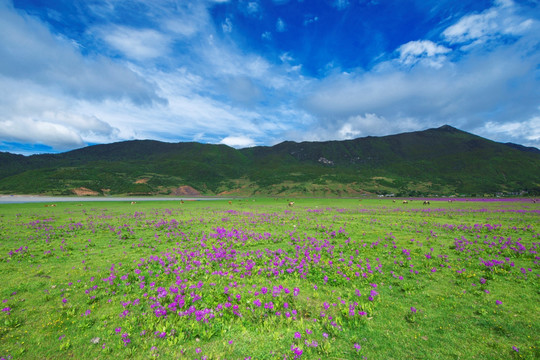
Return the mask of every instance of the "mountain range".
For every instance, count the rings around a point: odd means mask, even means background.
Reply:
[[[511,143],[498,143],[446,125],[438,128],[379,137],[366,137],[343,141],[299,142],[286,141],[270,147],[264,146],[236,149],[223,145],[204,144],[193,142],[169,143],[150,140],[137,140],[90,146],[63,153],[26,156],[0,152],[0,194],[94,195],[212,195],[245,196],[258,195],[281,196],[359,196],[364,195],[435,196],[540,195],[540,150]]]

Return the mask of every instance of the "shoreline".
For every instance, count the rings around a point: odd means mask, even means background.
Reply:
[[[25,195],[0,195],[0,204],[34,203],[51,202],[111,202],[109,201],[119,202],[126,201],[124,202],[151,201],[205,201],[226,200],[230,200],[233,198],[213,197],[124,197],[118,197],[110,196],[106,197],[100,196],[83,196],[79,197],[63,196]]]

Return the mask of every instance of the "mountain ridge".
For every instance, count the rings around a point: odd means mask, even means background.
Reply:
[[[540,150],[510,143],[498,143],[444,124],[444,127],[384,136],[371,136],[342,141],[303,142],[285,141],[272,146],[260,146],[238,149],[221,144],[203,144],[195,142],[166,143],[154,140],[135,140],[90,146],[57,154],[46,154],[26,156],[0,152],[0,193],[36,193],[66,195],[74,193],[74,189],[83,187],[104,195],[117,194],[171,194],[181,186],[190,186],[204,195],[228,194],[247,195],[280,195],[353,196],[364,194],[411,196],[439,195],[534,194],[540,191]]]

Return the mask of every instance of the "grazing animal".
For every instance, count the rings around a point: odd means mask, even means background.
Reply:
[[[293,203],[292,201],[288,203],[288,206],[291,207],[294,205],[294,201]]]
[[[182,199],[181,201],[182,205],[184,202]]]
[[[136,202],[134,201],[132,201],[131,204],[132,205],[136,204]]]
[[[403,204],[408,204],[408,201],[407,200],[403,200]]]
[[[232,203],[232,201],[228,201],[229,205],[233,204]]]
[[[425,201],[424,200],[423,205],[430,205],[430,201]]]
[[[394,204],[396,201],[396,200],[392,200]]]

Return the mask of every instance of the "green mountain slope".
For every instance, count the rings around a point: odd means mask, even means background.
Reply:
[[[0,153],[0,193],[23,193],[72,194],[74,189],[83,188],[102,194],[169,194],[182,186],[189,186],[206,195],[225,194],[250,195],[255,194],[278,195],[323,195],[394,194],[398,196],[443,195],[479,195],[501,193],[515,194],[526,191],[530,194],[540,193],[540,152],[519,145],[497,143],[448,126],[435,129],[381,137],[369,137],[343,141],[311,142],[284,142],[271,147],[256,147],[236,150],[227,146],[192,143],[165,143],[147,140],[139,140],[92,146],[60,154],[50,154],[27,156]]]

